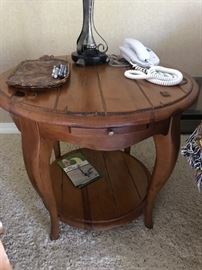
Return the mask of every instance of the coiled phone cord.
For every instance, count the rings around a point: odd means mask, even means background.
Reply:
[[[158,85],[167,86],[173,86],[178,84],[182,82],[183,78],[183,76],[181,72],[175,69],[167,68],[160,66],[152,66],[149,68],[144,68],[132,63],[131,64],[134,69],[125,71],[124,75],[128,78],[131,79],[145,79],[150,82]]]
[[[115,67],[128,67],[131,65],[133,69],[125,71],[124,75],[128,78],[131,79],[145,79],[150,82],[156,84],[164,86],[173,86],[178,84],[182,82],[183,80],[183,76],[181,72],[175,69],[167,68],[159,66],[152,66],[148,68],[145,68],[131,62],[130,63],[120,56],[113,54],[109,56],[109,65]]]

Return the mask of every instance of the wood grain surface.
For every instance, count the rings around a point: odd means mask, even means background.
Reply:
[[[73,186],[70,180],[64,171],[58,166],[56,160],[51,166],[51,177],[54,191],[57,203],[58,211],[60,219],[71,225],[83,228],[105,229],[114,227],[132,220],[140,215],[144,207],[150,175],[146,167],[133,157],[121,151],[105,152],[89,150],[90,149],[79,149],[90,163],[99,171],[101,177],[89,185],[80,189]]]
[[[152,84],[144,80],[137,81],[128,79],[124,77],[124,68],[117,68],[103,65],[81,68],[70,62],[70,78],[66,84],[56,89],[46,89],[39,93],[36,91],[26,91],[22,89],[17,90],[7,86],[6,81],[12,70],[6,72],[0,76],[0,106],[10,112],[35,121],[56,124],[67,124],[77,126],[96,127],[118,125],[127,125],[145,123],[149,123],[152,121],[158,121],[169,117],[177,111],[181,112],[191,105],[196,98],[198,93],[197,86],[194,80],[189,76],[185,74],[186,83],[178,86],[168,87],[163,87]],[[63,59],[70,59],[66,57]]]

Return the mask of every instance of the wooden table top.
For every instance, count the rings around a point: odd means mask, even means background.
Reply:
[[[191,105],[196,100],[198,93],[198,86],[190,76],[183,74],[187,82],[178,86],[168,87],[162,87],[148,82],[144,80],[130,80],[124,77],[124,68],[111,67],[107,65],[103,65],[84,67],[79,67],[70,62],[70,77],[68,82],[61,87],[54,89],[46,89],[42,92],[32,91],[8,87],[6,82],[7,78],[12,71],[10,70],[0,75],[0,106],[11,113],[17,115],[36,121],[49,123],[66,125],[96,127],[139,124],[166,119],[175,113],[183,111]]]

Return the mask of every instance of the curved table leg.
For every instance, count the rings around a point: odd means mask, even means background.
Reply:
[[[53,146],[55,157],[57,159],[61,157],[60,142],[58,141],[56,141]]]
[[[56,206],[56,202],[53,191],[52,186],[50,175],[50,159],[53,146],[53,142],[47,139],[45,139],[40,136],[40,132],[37,123],[23,119],[21,119],[22,144],[23,154],[25,165],[30,179],[33,185],[43,200],[44,204],[49,212],[51,221],[51,233],[50,235],[51,239],[57,239],[59,236],[59,228],[58,215]]]
[[[165,183],[171,174],[175,166],[178,155],[180,143],[180,115],[175,115],[170,121],[169,131],[165,136],[161,134],[153,136],[156,150],[156,158],[154,168],[152,173],[151,180],[148,190],[146,204],[145,209],[144,222],[146,227],[151,228],[153,227],[152,214],[153,205],[158,193]]]

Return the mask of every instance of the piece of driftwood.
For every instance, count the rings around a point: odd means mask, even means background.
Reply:
[[[62,59],[54,58],[54,56],[44,56],[36,60],[26,60],[20,63],[16,68],[10,75],[7,80],[7,84],[10,86],[21,88],[26,88],[35,90],[37,89],[42,90],[48,88],[52,88],[57,87],[65,83],[67,80],[69,76],[69,62]],[[65,78],[61,79],[56,79],[52,78],[52,70],[55,64],[55,66],[60,65],[58,64],[63,64],[67,66],[67,75]]]

